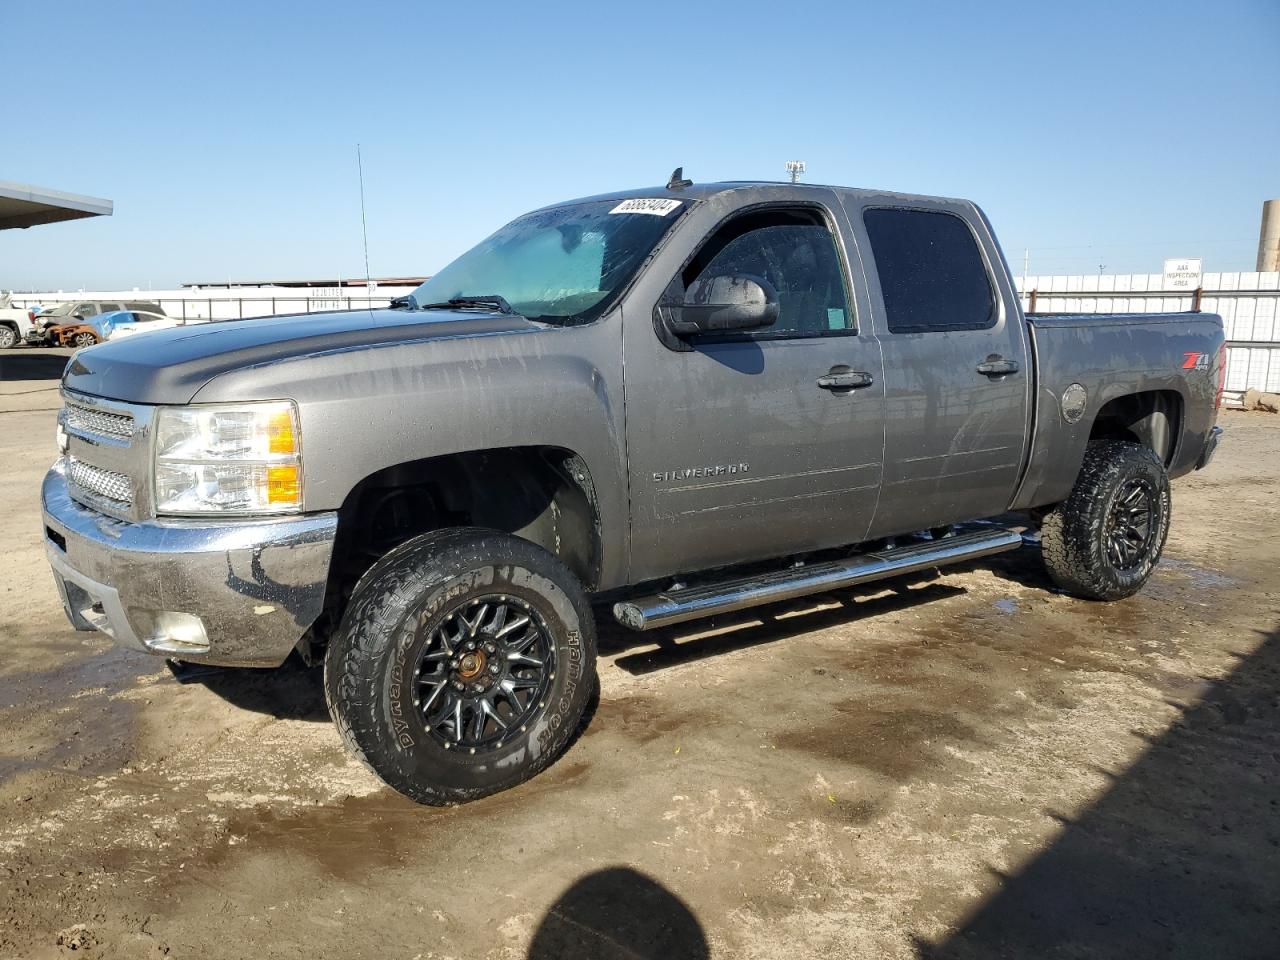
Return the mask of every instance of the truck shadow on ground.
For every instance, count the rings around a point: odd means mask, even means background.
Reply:
[[[923,960],[975,960],[992,957],[1275,957],[1280,937],[1280,685],[1280,631],[1271,630],[1252,654],[1239,654],[1235,669],[1218,681],[1124,772],[1099,800],[1073,821],[1049,809],[1063,825],[1063,833],[1049,848],[1012,876],[999,875],[1002,887],[942,943],[916,943]]]
[[[547,909],[534,934],[527,954],[528,960],[560,960],[567,957],[590,957],[599,960],[648,960],[706,960],[710,955],[708,943],[700,923],[687,905],[659,882],[629,867],[611,867],[581,877]]]
[[[322,666],[309,667],[294,653],[278,668],[267,670],[225,668],[194,665],[170,666],[175,678],[182,684],[198,684],[235,707],[285,720],[299,720],[329,723],[330,719],[325,701]]]
[[[634,676],[769,644],[878,615],[888,615],[966,593],[963,588],[941,581],[935,573],[920,573],[868,585],[858,590],[820,594],[639,634],[622,627],[613,618],[608,604],[598,604],[595,610],[599,654]],[[296,655],[274,670],[250,670],[195,667],[174,671],[181,683],[198,683],[235,707],[284,719],[330,722],[324,698],[322,667],[306,667]],[[1038,547],[1026,546],[1019,550],[993,558],[947,567],[949,573],[988,568],[998,576],[1034,588],[1053,588],[1040,560]]]
[[[943,575],[985,570],[1028,589],[1056,590],[1043,565],[1038,544],[1028,543],[1015,551],[942,568],[942,572],[930,571],[874,582],[859,588],[815,594],[792,601],[766,605],[707,619],[639,633],[624,628],[614,620],[609,606],[603,603],[595,608],[600,655],[615,657],[618,667],[638,675],[731,652],[764,645],[873,616],[898,613],[919,605],[965,594],[965,589],[940,579]],[[626,651],[640,647],[654,647],[634,654]]]
[[[948,597],[963,595],[964,589],[935,581],[922,584],[919,579],[886,581],[874,589],[891,588],[892,592],[862,599],[846,591],[812,595],[798,600],[768,605],[690,623],[638,633],[618,625],[606,607],[596,610],[599,654],[616,657],[613,663],[630,673],[638,675],[772,643],[868,617],[897,612]],[[649,648],[656,644],[658,648],[626,653],[637,647]]]
[[[69,358],[69,351],[26,347],[18,347],[0,353],[0,382],[49,381],[55,384],[60,380]]]

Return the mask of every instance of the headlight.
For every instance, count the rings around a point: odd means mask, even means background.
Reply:
[[[261,514],[299,512],[302,507],[302,462],[297,410],[292,401],[273,401],[252,404],[163,407],[158,410],[155,437],[155,507],[157,514],[182,515],[215,513],[234,514]]]

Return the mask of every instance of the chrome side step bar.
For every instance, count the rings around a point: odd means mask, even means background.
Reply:
[[[936,566],[965,561],[1017,549],[1023,543],[1019,532],[1001,528],[967,529],[940,540],[914,541],[905,545],[844,559],[732,579],[713,584],[663,591],[652,595],[614,604],[613,615],[622,625],[641,632],[690,620],[886,578]]]

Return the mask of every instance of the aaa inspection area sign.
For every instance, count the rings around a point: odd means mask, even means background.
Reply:
[[[1163,287],[1167,290],[1185,290],[1192,291],[1201,286],[1202,274],[1202,258],[1176,258],[1165,260],[1163,270]]]

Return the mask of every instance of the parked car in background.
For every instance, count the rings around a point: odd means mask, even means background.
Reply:
[[[33,322],[33,328],[26,337],[28,342],[52,346],[62,344],[59,327],[78,324],[92,319],[100,314],[125,310],[146,312],[164,315],[163,309],[158,303],[139,301],[122,302],[118,301],[94,301],[86,300],[61,303],[37,315]]]
[[[180,319],[166,316],[162,313],[139,310],[126,310],[102,313],[83,323],[61,325],[56,328],[58,343],[63,346],[86,347],[111,339],[116,339],[153,330],[165,329],[181,325]]]
[[[26,340],[36,325],[36,309],[12,307],[10,294],[2,294],[0,298],[0,349],[7,349],[13,347]]]

